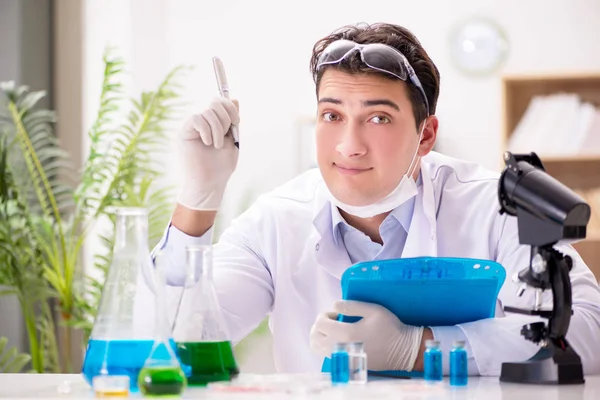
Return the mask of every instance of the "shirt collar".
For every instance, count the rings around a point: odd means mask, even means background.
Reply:
[[[385,218],[384,222],[393,218],[402,225],[406,232],[409,232],[410,224],[412,218],[416,196],[415,196],[391,211],[389,215]],[[339,245],[344,231],[348,229],[353,229],[343,218],[337,207],[332,203],[328,201],[328,206],[331,211],[331,226],[333,233],[333,237],[336,245]],[[416,183],[417,187],[422,186],[422,180],[421,173],[419,173]]]

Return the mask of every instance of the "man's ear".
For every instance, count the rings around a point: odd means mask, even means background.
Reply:
[[[437,138],[437,134],[439,123],[439,121],[435,115],[432,115],[427,118],[424,123],[423,133],[419,147],[419,151],[418,153],[420,157],[426,156],[433,148],[436,142]]]

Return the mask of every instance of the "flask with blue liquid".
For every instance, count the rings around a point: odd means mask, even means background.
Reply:
[[[156,309],[153,267],[148,244],[148,211],[143,208],[122,207],[116,209],[115,239],[111,264],[102,293],[101,301],[87,347],[82,369],[82,373],[88,383],[93,386],[94,379],[101,376],[111,377],[118,376],[129,382],[131,392],[138,392],[138,377],[153,349],[156,318]],[[175,352],[175,342],[170,338],[169,343]]]

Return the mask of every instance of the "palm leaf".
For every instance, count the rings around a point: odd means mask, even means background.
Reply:
[[[63,179],[68,157],[61,149],[52,131],[53,113],[45,110],[35,110],[34,106],[44,96],[44,92],[29,92],[27,88],[15,88],[13,83],[1,84],[8,101],[7,105],[12,123],[12,134],[10,128],[8,136],[13,138],[21,151],[8,153],[18,158],[16,164],[20,161],[25,165],[27,173],[26,178],[17,186],[22,194],[34,193],[36,201],[31,204],[31,212],[35,215],[39,215],[43,229],[35,229],[34,234],[44,233],[38,238],[44,254],[41,259],[46,276],[59,295],[61,305],[69,314],[73,296],[71,288],[77,264],[70,262],[69,254],[80,251],[71,249],[73,243],[66,238],[63,214],[66,209],[70,208],[73,192]]]
[[[39,110],[34,108],[39,100],[45,96],[45,91],[29,92],[27,87],[16,88],[13,82],[8,82],[0,85],[2,90],[8,101],[7,105],[10,122],[5,121],[4,127],[8,130],[8,138],[19,146],[22,152],[9,152],[10,164],[15,170],[17,178],[15,182],[23,196],[28,199],[32,212],[40,213],[46,217],[60,222],[62,213],[72,205],[72,189],[65,183],[65,179],[69,176],[72,166],[65,151],[61,149],[52,128],[56,118],[53,112],[46,110]],[[60,194],[59,198],[55,194]]]
[[[184,68],[180,67],[174,69],[159,86],[156,92],[142,93],[140,100],[130,100],[131,108],[125,122],[111,132],[95,138],[98,148],[103,148],[103,152],[93,151],[91,155],[97,166],[90,174],[86,175],[81,187],[85,187],[85,202],[95,209],[89,216],[96,218],[103,214],[107,208],[112,207],[124,200],[126,196],[127,188],[136,187],[140,174],[152,176],[160,175],[152,161],[152,153],[164,148],[166,144],[165,124],[173,113],[175,108],[173,102],[178,96],[177,91],[179,87],[175,80]]]
[[[122,98],[122,84],[119,79],[123,71],[124,64],[122,59],[114,55],[113,50],[109,48],[105,52],[103,59],[105,64],[102,87],[100,98],[100,104],[96,118],[88,134],[91,144],[90,151],[85,166],[81,182],[75,193],[75,199],[79,206],[78,211],[81,219],[87,217],[97,209],[101,191],[105,184],[106,157],[104,155],[112,141],[109,137],[116,127],[113,121],[117,115]]]
[[[22,371],[25,366],[31,359],[30,355],[24,354],[20,354],[16,347],[6,348],[8,340],[6,337],[0,337],[0,373],[17,373]]]
[[[32,234],[34,228],[32,223],[31,214],[18,192],[12,185],[14,181],[13,174],[8,164],[8,149],[5,136],[0,142],[0,201],[0,284],[12,287],[19,293],[28,293],[28,297],[32,300],[36,300],[38,295],[42,295],[46,290],[39,290],[45,285],[38,262],[39,255],[36,251],[35,238]]]
[[[100,215],[107,207],[111,207],[126,200],[128,191],[125,189],[135,187],[140,175],[152,178],[161,174],[152,162],[152,154],[164,148],[167,144],[165,130],[165,123],[174,110],[173,102],[178,96],[176,91],[179,87],[174,80],[183,69],[175,68],[163,81],[156,92],[142,93],[140,101],[132,100],[132,108],[129,114],[127,121],[115,134],[111,151],[108,153],[106,166],[113,169],[106,174],[113,177],[104,193],[99,196],[100,200],[96,215]]]
[[[58,372],[58,352],[54,352],[55,357],[45,356],[44,349],[39,346],[42,335],[35,326],[46,318],[40,311],[47,307],[48,300],[55,295],[48,286],[44,274],[43,254],[38,245],[38,238],[35,234],[38,222],[41,218],[30,212],[28,205],[14,183],[14,173],[8,162],[8,137],[5,131],[0,139],[0,284],[10,288],[9,292],[17,297],[24,316],[30,346],[32,367],[39,372],[51,371]],[[10,369],[19,368],[22,361],[14,358],[9,365]],[[46,337],[50,341],[55,341],[53,329]]]

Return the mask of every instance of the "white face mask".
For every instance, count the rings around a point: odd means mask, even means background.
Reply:
[[[366,206],[354,206],[346,204],[338,200],[329,192],[330,201],[339,208],[351,215],[361,218],[369,218],[392,210],[398,207],[410,199],[418,194],[418,189],[415,181],[413,177],[414,172],[418,164],[420,157],[417,157],[419,147],[422,137],[425,124],[420,132],[417,147],[407,171],[404,175],[395,189],[380,201]]]

